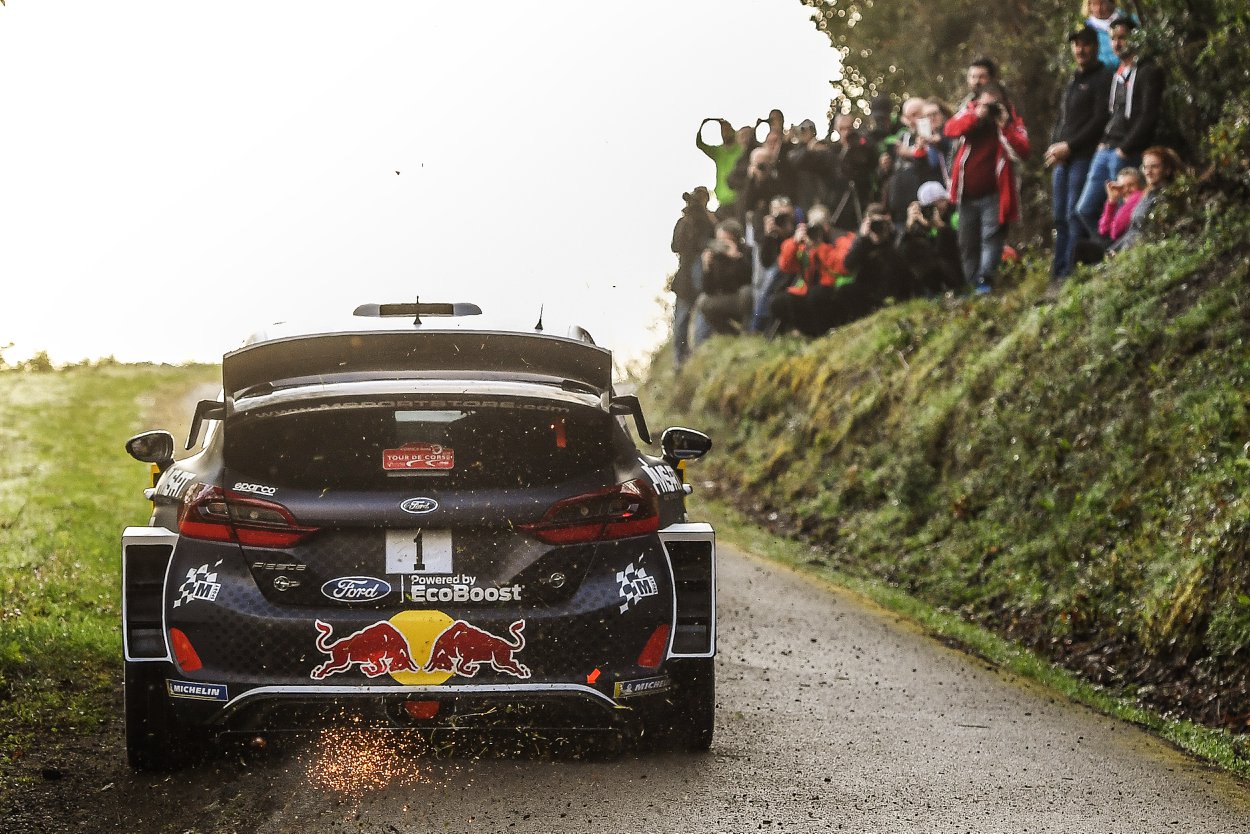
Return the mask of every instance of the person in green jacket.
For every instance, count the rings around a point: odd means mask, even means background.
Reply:
[[[730,123],[725,118],[704,118],[696,134],[696,146],[715,163],[715,185],[713,191],[719,204],[715,214],[722,219],[736,217],[737,194],[728,183],[729,176],[739,159],[748,149],[752,137],[750,128],[743,128],[736,132]],[[710,122],[719,123],[722,141],[720,145],[711,145],[703,140],[702,131],[704,126]]]

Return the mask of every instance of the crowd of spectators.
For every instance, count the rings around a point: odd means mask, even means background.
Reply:
[[[674,343],[678,365],[710,334],[799,332],[813,337],[865,315],[891,300],[993,292],[1003,258],[1015,255],[1006,243],[1009,227],[1020,219],[1020,177],[1031,150],[1030,136],[993,59],[978,56],[966,67],[966,96],[954,107],[938,96],[905,98],[896,112],[888,95],[873,99],[868,117],[837,114],[823,139],[810,118],[788,126],[782,111],[774,110],[755,124],[736,128],[724,118],[705,119],[696,133],[696,144],[715,164],[715,184],[682,194],[686,205],[673,231],[672,249],[679,259],[675,276]],[[1068,37],[1074,64],[1041,163],[1051,169],[1054,240],[1051,294],[1078,263],[1094,263],[1135,244],[1158,190],[1178,174],[1182,162],[1173,150],[1155,144],[1163,90],[1163,72],[1139,53],[1137,20],[1118,11],[1111,0],[1085,0],[1085,23]],[[719,145],[704,138],[711,124],[719,128]]]

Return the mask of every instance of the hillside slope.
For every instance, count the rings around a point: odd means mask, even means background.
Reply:
[[[1129,251],[1112,264],[1078,272],[1053,304],[1040,303],[1046,279],[1043,267],[1019,270],[1013,290],[974,300],[916,301],[891,307],[818,340],[723,338],[707,343],[677,376],[664,353],[656,357],[646,389],[654,423],[681,422],[709,431],[717,445],[694,476],[762,523],[817,544],[826,562],[841,572],[878,578],[1011,637],[1155,708],[1243,733],[1250,718],[1246,673],[1250,670],[1250,566],[1245,557],[1250,528],[1250,419],[1245,394],[1250,365],[1250,212],[1226,204],[1187,239],[1178,237]]]

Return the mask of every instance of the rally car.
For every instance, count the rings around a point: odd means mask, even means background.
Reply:
[[[223,357],[221,394],[197,404],[185,448],[201,451],[176,462],[174,438],[167,431],[146,432],[127,441],[130,456],[153,465],[152,518],[122,534],[126,744],[131,765],[145,770],[175,768],[225,734],[254,738],[326,725],[447,732],[519,726],[541,730],[598,728],[696,751],[712,743],[716,635],[714,531],[686,518],[684,465],[711,449],[707,435],[677,426],[662,433],[659,458],[639,451],[630,434],[652,443],[638,400],[613,388],[611,354],[581,330],[507,329],[483,324],[476,304],[364,304],[342,323],[306,330],[276,328]]]

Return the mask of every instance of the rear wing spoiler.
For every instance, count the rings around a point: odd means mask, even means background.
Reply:
[[[228,402],[253,388],[296,378],[325,377],[327,382],[337,375],[365,372],[382,375],[390,371],[410,377],[413,371],[451,371],[531,374],[578,382],[605,393],[611,390],[612,361],[610,351],[591,343],[545,334],[472,331],[386,331],[323,334],[283,338],[252,344],[223,356],[223,389]]]

